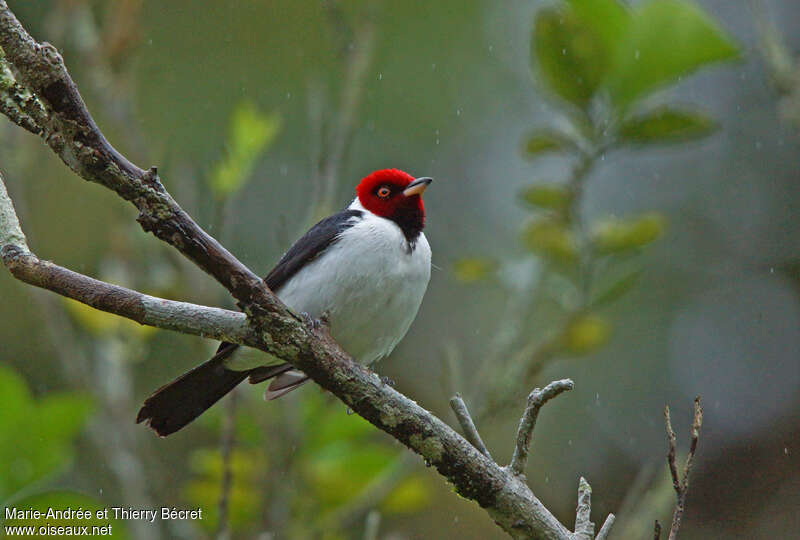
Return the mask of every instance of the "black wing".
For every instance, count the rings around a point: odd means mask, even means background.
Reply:
[[[264,279],[270,289],[275,293],[283,285],[296,273],[308,263],[312,261],[334,242],[338,235],[354,224],[351,218],[357,218],[362,216],[363,212],[356,210],[345,210],[322,220],[312,227],[308,232],[292,245],[290,249],[286,252],[273,269]]]
[[[354,224],[351,218],[360,218],[364,212],[357,210],[344,210],[318,222],[288,249],[273,269],[264,279],[267,285],[273,292],[277,292],[286,282],[302,268],[317,257],[336,240],[341,233]],[[231,343],[222,342],[217,351],[217,356],[223,353],[226,358],[239,346]]]

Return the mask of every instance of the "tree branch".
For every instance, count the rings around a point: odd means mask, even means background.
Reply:
[[[458,493],[479,503],[499,526],[514,538],[568,539],[574,537],[533,494],[521,477],[537,412],[544,402],[572,386],[572,381],[559,381],[531,394],[521,425],[511,469],[498,466],[434,415],[381,381],[373,372],[355,362],[322,330],[308,327],[270,292],[264,282],[203,230],[184,212],[163,187],[154,167],[146,171],[129,162],[109,144],[92,119],[57,50],[49,44],[36,42],[23,28],[4,2],[0,0],[0,44],[19,87],[32,93],[47,113],[34,119],[46,144],[78,175],[115,191],[139,210],[138,220],[143,228],[174,247],[221,283],[239,302],[244,314],[155,298],[89,278],[41,260],[29,251],[4,187],[0,207],[0,245],[3,261],[17,278],[141,323],[248,345],[270,353],[296,366],[322,387],[330,391],[354,411],[420,455],[452,483]],[[9,87],[0,87],[0,99],[9,97]]]
[[[551,382],[543,389],[536,388],[528,396],[526,408],[521,418],[517,433],[516,443],[512,459],[508,467],[512,473],[518,476],[524,476],[533,432],[540,408],[548,401],[565,391],[570,390],[574,387],[574,383],[568,379]]]
[[[578,501],[576,513],[575,527],[573,537],[576,540],[592,540],[594,537],[594,523],[590,521],[591,507],[591,487],[588,483],[582,476],[579,480]]]
[[[600,530],[594,540],[606,540],[614,523],[616,518],[613,513],[608,515],[605,521]]]
[[[40,101],[26,88],[18,84],[4,56],[0,56],[0,87],[4,92],[4,99],[0,100],[0,111],[16,124],[37,135],[41,133],[42,127],[46,121],[47,115]]]
[[[668,451],[667,460],[677,500],[674,512],[668,540],[676,540],[685,507],[685,503],[689,485],[689,476],[698,444],[703,414],[699,395],[694,399],[694,412],[690,438],[690,446],[684,467],[682,479],[680,478],[676,462],[676,437],[671,424],[670,411],[667,405],[664,410],[665,424],[668,441]],[[656,520],[655,533],[655,538],[659,538],[661,528]]]
[[[456,395],[450,399],[449,403],[463,430],[466,438],[473,446],[489,459],[492,459],[489,451],[484,444],[476,427],[471,417],[467,407],[460,394],[456,393]]]

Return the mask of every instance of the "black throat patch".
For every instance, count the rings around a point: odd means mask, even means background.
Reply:
[[[400,206],[391,218],[400,228],[404,235],[408,243],[409,251],[413,250],[417,240],[424,227],[424,214],[420,209],[414,206]]]

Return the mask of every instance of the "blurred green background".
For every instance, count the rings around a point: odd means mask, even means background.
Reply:
[[[670,404],[681,450],[686,450],[692,398],[702,394],[705,417],[681,538],[789,538],[800,526],[800,174],[799,4],[793,0],[616,2],[611,0],[386,2],[55,0],[8,3],[34,37],[57,45],[95,118],[112,144],[140,166],[157,165],[165,186],[188,212],[250,267],[263,274],[315,219],[349,203],[357,180],[377,168],[396,167],[436,179],[425,198],[435,269],[417,321],[392,356],[375,367],[401,391],[455,426],[447,399],[462,392],[495,459],[508,461],[519,415],[531,387],[571,376],[577,387],[545,408],[537,425],[527,477],[534,491],[565,525],[573,522],[578,476],[594,486],[593,519],[599,525],[608,512],[619,513],[615,538],[650,538],[653,519],[669,523],[674,498],[664,461],[663,405]],[[0,282],[0,495],[2,506],[202,507],[208,517],[201,522],[114,523],[118,538],[503,538],[502,533],[476,504],[460,498],[416,457],[311,385],[276,402],[263,403],[260,388],[244,387],[178,434],[161,440],[133,421],[140,404],[152,390],[210,356],[214,342],[140,327],[21,284],[3,271]],[[35,137],[4,121],[0,125],[0,165],[32,248],[40,257],[90,275],[164,297],[232,307],[220,286],[136,226],[134,209],[106,190],[79,180]]]

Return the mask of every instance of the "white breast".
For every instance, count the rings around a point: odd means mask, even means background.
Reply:
[[[290,308],[297,313],[305,312],[316,318],[327,312],[329,317],[331,335],[352,356],[361,363],[368,364],[388,355],[406,334],[417,313],[430,278],[431,251],[425,235],[420,233],[412,250],[399,227],[392,221],[378,216],[364,209],[356,199],[349,207],[363,212],[363,217],[353,219],[357,222],[345,231],[322,255],[302,268],[278,290],[277,295]],[[256,365],[273,364],[277,361],[252,349],[242,348],[229,368],[244,369]]]

